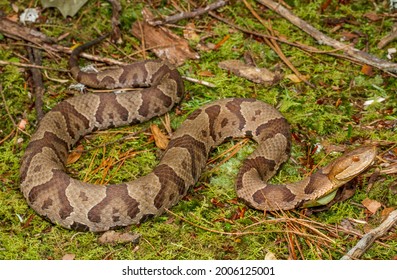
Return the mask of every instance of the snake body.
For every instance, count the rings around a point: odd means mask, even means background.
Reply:
[[[76,180],[66,173],[65,164],[69,150],[85,135],[97,130],[139,123],[163,114],[169,110],[182,99],[184,90],[182,80],[177,70],[160,61],[146,61],[93,74],[80,71],[77,64],[78,54],[93,43],[89,43],[73,52],[70,61],[71,72],[77,80],[94,87],[114,88],[127,86],[144,88],[133,92],[86,94],[66,99],[50,110],[40,122],[36,131],[32,136],[23,158],[20,173],[22,191],[28,203],[37,213],[66,228],[99,232],[122,226],[141,223],[149,218],[160,214],[177,203],[198,180],[212,148],[232,137],[249,137],[258,143],[258,147],[244,162],[237,176],[236,185],[237,195],[251,207],[270,211],[295,208],[329,193],[367,168],[373,161],[376,153],[374,147],[365,147],[355,150],[301,181],[293,184],[274,185],[266,183],[288,157],[291,145],[289,125],[284,117],[273,107],[256,99],[235,98],[219,100],[208,104],[192,113],[173,135],[157,167],[149,174],[133,181],[110,185],[95,185]]]

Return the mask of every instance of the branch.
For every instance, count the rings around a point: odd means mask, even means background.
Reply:
[[[174,15],[165,17],[164,19],[160,20],[153,21],[149,21],[148,23],[154,26],[162,25],[168,23],[174,23],[180,20],[194,17],[199,16],[213,10],[217,9],[226,5],[228,1],[221,0],[210,4],[207,6],[203,8],[198,8],[190,12],[184,12]]]
[[[4,36],[9,37],[15,39],[22,39],[29,42],[33,43],[37,48],[43,49],[48,52],[60,52],[68,54],[71,54],[72,50],[69,48],[61,45],[55,44],[56,40],[47,36],[40,32],[24,26],[22,26],[5,18],[6,17],[0,17],[0,31]],[[119,61],[109,58],[103,58],[85,53],[83,53],[79,56],[93,61],[102,62],[107,64],[116,65],[121,65],[126,64]]]
[[[393,210],[387,218],[381,225],[367,233],[362,238],[346,255],[341,258],[343,260],[348,260],[357,259],[361,257],[369,247],[373,244],[375,240],[386,234],[389,229],[397,222],[397,210]]]
[[[378,58],[372,55],[352,47],[352,46],[344,44],[334,39],[329,37],[316,29],[311,25],[301,19],[279,4],[271,0],[257,0],[258,2],[272,10],[288,20],[293,24],[310,35],[317,40],[319,44],[324,44],[330,46],[334,48],[343,50],[346,55],[361,63],[366,64],[387,72],[397,73],[397,64],[384,60]]]
[[[37,117],[38,120],[41,120],[43,118],[44,114],[42,107],[43,107],[43,102],[44,86],[43,84],[41,71],[37,68],[30,68],[30,70],[32,77],[32,86],[35,98],[35,105]],[[42,64],[42,60],[41,51],[35,48],[28,47],[27,49],[30,62],[33,64],[37,65],[41,65]]]

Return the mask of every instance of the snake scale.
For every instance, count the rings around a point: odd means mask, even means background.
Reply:
[[[291,146],[289,125],[284,117],[275,108],[258,100],[241,98],[222,99],[206,105],[192,113],[173,135],[159,163],[150,174],[129,182],[110,185],[95,185],[76,180],[66,173],[65,163],[70,149],[85,135],[97,130],[140,123],[165,113],[183,98],[184,92],[183,82],[177,70],[159,61],[144,61],[95,73],[87,73],[80,70],[77,63],[79,53],[99,41],[95,40],[74,50],[69,61],[71,72],[77,81],[96,88],[137,87],[142,88],[134,92],[85,94],[67,99],[61,102],[45,115],[32,136],[24,155],[20,171],[21,189],[29,205],[39,214],[53,222],[70,229],[98,232],[142,222],[163,212],[177,203],[198,180],[207,160],[211,148],[232,137],[249,137],[258,143],[257,148],[243,163],[236,180],[236,190],[238,197],[253,208],[270,211],[293,209],[327,194],[365,170],[374,160],[376,152],[375,147],[361,147],[343,156],[300,182],[276,185],[266,183],[288,158]]]

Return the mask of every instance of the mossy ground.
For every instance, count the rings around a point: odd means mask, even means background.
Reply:
[[[353,198],[333,206],[330,210],[304,217],[302,209],[273,216],[248,208],[236,200],[233,184],[241,160],[255,147],[251,142],[222,165],[212,164],[189,194],[168,213],[137,226],[127,227],[124,231],[142,233],[140,244],[101,245],[97,242],[98,234],[69,231],[46,222],[28,207],[19,189],[18,180],[20,161],[29,138],[37,125],[27,69],[9,65],[0,67],[4,100],[0,102],[0,259],[60,259],[66,254],[74,254],[76,259],[263,259],[270,252],[280,259],[338,259],[359,240],[359,236],[336,230],[338,225],[347,218],[369,222],[357,230],[362,232],[380,224],[381,214],[369,215],[359,203],[367,197],[379,201],[385,207],[396,207],[397,201],[394,183],[396,175],[381,175],[368,193],[366,188],[369,177],[364,176],[358,181],[360,186]],[[245,51],[250,51],[257,65],[271,69],[279,66],[285,75],[292,73],[262,39],[244,34],[206,15],[189,21],[194,22],[200,36],[210,35],[206,42],[219,43],[225,36],[231,35],[217,50],[202,51],[198,61],[189,61],[179,69],[183,75],[204,80],[216,84],[216,89],[185,81],[187,97],[179,107],[180,114],[170,113],[172,129],[176,129],[189,113],[209,101],[227,97],[254,97],[278,107],[291,124],[295,138],[291,157],[273,181],[300,180],[316,163],[324,164],[330,160],[323,151],[313,153],[317,143],[331,143],[335,145],[357,146],[364,142],[384,143],[383,150],[394,148],[397,142],[396,123],[396,78],[374,68],[372,76],[361,73],[361,66],[326,54],[309,53],[287,44],[280,45],[283,52],[303,75],[307,75],[315,88],[283,78],[279,84],[270,87],[254,84],[218,68],[217,63],[226,59],[241,59]],[[161,153],[155,147],[148,129],[151,122],[163,127],[160,118],[141,125],[98,133],[81,141],[85,149],[100,146],[137,131],[143,131],[128,141],[92,150],[68,167],[72,175],[87,181],[101,183],[128,180],[148,173],[156,164]],[[393,18],[384,15],[380,21],[372,21],[363,15],[374,11],[381,15],[388,12],[388,5],[379,4],[375,9],[373,1],[357,1],[344,5],[335,1],[322,13],[318,12],[323,1],[287,1],[294,13],[331,37],[341,38],[343,32],[368,35],[358,37],[357,48],[370,47],[368,51],[384,59],[387,52],[376,47],[378,41],[392,30]],[[60,44],[71,46],[75,41],[86,42],[110,29],[111,6],[108,2],[95,0],[87,3],[74,18],[63,19],[57,10],[49,9],[43,12],[46,22],[36,25],[41,31],[52,37],[70,33]],[[131,24],[140,17],[140,11],[145,5],[144,1],[129,1],[122,2],[121,24],[124,42],[120,47],[96,45],[92,50],[98,55],[123,60],[126,54],[137,51],[140,43],[130,34]],[[56,71],[46,71],[49,78],[44,78],[46,90],[43,110],[47,111],[60,101],[76,93],[67,88],[73,82],[69,75]],[[274,30],[291,42],[297,41],[326,50],[330,48],[319,45],[309,36],[274,13],[251,1],[254,7],[263,18],[269,18]],[[237,2],[219,10],[224,17],[247,29],[264,32],[264,28],[252,15],[242,2]],[[392,259],[397,255],[395,230],[365,253],[363,259]],[[26,52],[24,46],[0,34],[0,60],[12,62],[25,62]],[[52,57],[44,54],[43,65],[54,68],[66,68],[68,56]],[[352,20],[342,25],[341,29],[331,32],[332,26],[326,25],[324,19],[348,17]],[[167,1],[154,1],[157,12],[165,15],[176,11]],[[228,156],[222,154],[239,141],[234,140],[215,149],[211,158],[222,155],[218,163]],[[19,11],[40,5],[39,1],[18,0],[13,2]],[[29,120],[25,133],[16,130],[11,119],[17,124],[23,118]],[[362,102],[379,97],[386,98],[384,102],[364,107]],[[8,15],[15,14],[7,0],[0,7]],[[200,76],[203,70],[213,75]],[[184,1],[179,2],[183,8],[189,5]],[[183,27],[189,20],[177,23]],[[180,35],[182,28],[174,28]],[[396,47],[394,41],[387,47]],[[141,59],[138,53],[133,59]],[[386,125],[387,120],[395,125]]]

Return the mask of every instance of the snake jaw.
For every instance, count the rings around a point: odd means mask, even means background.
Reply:
[[[346,183],[361,173],[374,163],[374,161],[377,154],[376,146],[365,146],[356,149],[352,151],[337,159],[332,165],[332,167],[327,177],[336,185],[342,185]]]

